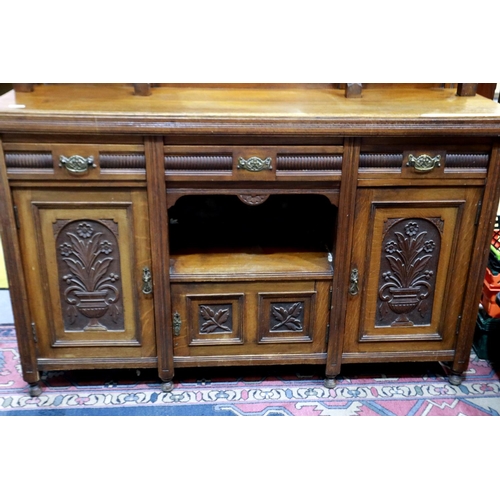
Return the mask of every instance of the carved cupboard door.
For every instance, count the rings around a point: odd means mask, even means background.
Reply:
[[[22,254],[27,279],[32,319],[35,325],[39,358],[47,360],[62,360],[77,364],[79,359],[113,359],[114,364],[127,366],[131,358],[153,358],[156,354],[152,295],[143,293],[143,269],[151,267],[146,193],[139,190],[104,191],[78,190],[73,193],[67,191],[18,189],[13,193],[19,216]]]
[[[346,321],[346,334],[344,342],[344,360],[361,360],[369,353],[369,358],[391,359],[391,353],[404,351],[408,359],[434,355],[443,359],[452,354],[455,345],[467,274],[475,232],[475,217],[482,190],[478,188],[412,189],[360,189],[358,195],[354,231],[354,242],[351,263],[351,276]]]

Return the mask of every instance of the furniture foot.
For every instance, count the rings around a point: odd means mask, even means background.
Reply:
[[[161,386],[163,392],[171,392],[173,389],[174,385],[172,381],[171,380],[169,381],[164,381]]]
[[[332,389],[336,387],[337,383],[336,379],[333,377],[326,377],[324,381],[324,386],[327,388]]]
[[[37,397],[41,395],[42,394],[42,390],[40,387],[38,382],[34,382],[29,384],[29,393],[31,397]]]
[[[461,373],[453,372],[451,372],[448,378],[451,385],[459,386],[462,382],[464,377],[463,376]]]

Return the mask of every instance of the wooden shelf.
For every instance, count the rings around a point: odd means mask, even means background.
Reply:
[[[331,278],[333,274],[333,266],[329,261],[327,252],[300,251],[290,252],[274,250],[262,251],[249,250],[247,251],[232,252],[194,253],[179,255],[171,255],[170,264],[170,276],[172,282],[187,281],[252,281],[262,279],[277,279],[282,280]]]

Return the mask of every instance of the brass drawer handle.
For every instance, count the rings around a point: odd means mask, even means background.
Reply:
[[[96,168],[93,156],[86,158],[78,155],[74,155],[68,158],[60,154],[59,161],[59,168],[66,168],[70,173],[77,174],[81,174],[86,172],[90,168]]]
[[[442,165],[440,164],[441,156],[437,154],[434,158],[426,154],[423,154],[417,157],[411,154],[409,154],[407,166],[414,167],[415,171],[420,173],[424,173],[432,171],[435,167],[439,167]]]
[[[353,268],[351,272],[350,279],[349,291],[350,295],[354,296],[358,294],[359,290],[358,284],[359,280],[359,275],[358,270],[357,268]]]
[[[252,157],[246,160],[241,157],[238,160],[237,168],[246,170],[252,172],[259,172],[265,170],[272,170],[272,161],[271,157],[267,157],[264,161],[260,158],[256,157]]]
[[[143,282],[142,289],[143,294],[147,295],[151,294],[153,290],[152,283],[152,277],[150,269],[148,267],[144,267],[143,269],[142,282]]]

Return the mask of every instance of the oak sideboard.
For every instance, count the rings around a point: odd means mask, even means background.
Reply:
[[[467,369],[500,188],[500,104],[476,94],[472,85],[337,86],[333,85],[208,85],[90,84],[44,85],[20,84],[0,98],[0,222],[23,374],[33,396],[40,394],[40,371],[107,368],[156,368],[164,391],[172,390],[175,368],[249,365],[324,364],[326,386],[333,387],[344,363],[440,361],[449,363],[449,382],[460,384]]]

